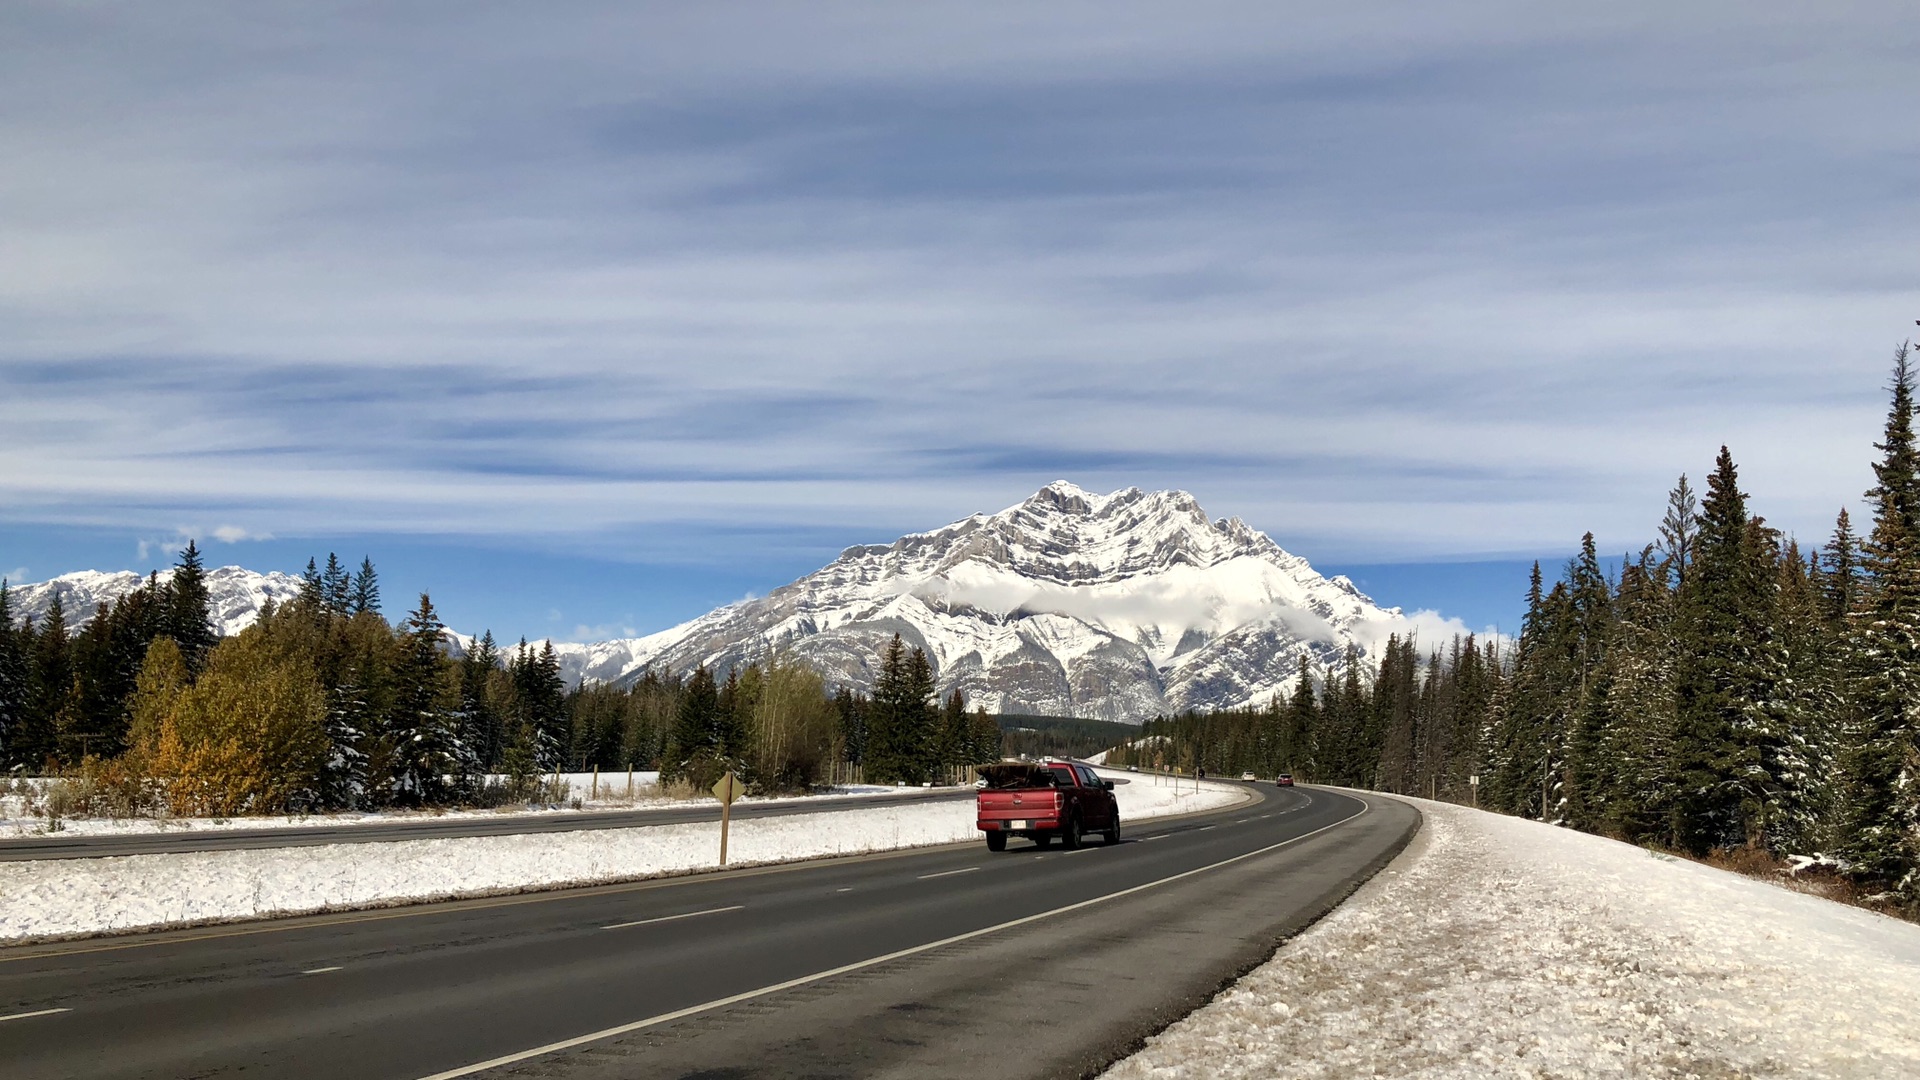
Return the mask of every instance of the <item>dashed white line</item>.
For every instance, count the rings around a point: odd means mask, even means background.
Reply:
[[[701,916],[740,910],[745,905],[733,905],[731,906],[685,913],[602,926],[603,930],[612,930],[679,920]]]
[[[63,1013],[73,1011],[69,1008],[54,1008],[14,1014],[0,1017],[0,1022],[25,1019]]]
[[[967,873],[979,870],[979,865],[966,868],[930,874],[919,875],[917,880],[925,880]]]
[[[1207,825],[1209,826],[1202,827],[1194,831],[1209,831],[1214,829],[1218,827],[1217,825]]]
[[[844,887],[842,888],[836,889],[836,893],[843,893],[852,891],[852,887]]]
[[[299,973],[306,975],[310,975],[326,973],[342,970],[341,966],[335,965],[305,970]]]

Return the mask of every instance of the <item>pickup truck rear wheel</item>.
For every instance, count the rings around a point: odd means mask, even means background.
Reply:
[[[1005,850],[1007,845],[1007,833],[995,830],[984,833],[988,850],[992,852],[1001,852]]]
[[[1120,841],[1120,820],[1116,811],[1111,820],[1111,825],[1103,834],[1104,844],[1109,845],[1117,845]]]
[[[1083,831],[1079,815],[1072,815],[1066,821],[1061,832],[1062,847],[1068,850],[1075,850],[1082,846]]]

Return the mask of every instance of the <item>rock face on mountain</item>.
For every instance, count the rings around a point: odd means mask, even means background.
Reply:
[[[1131,489],[1098,496],[1062,481],[995,515],[977,514],[932,532],[910,535],[889,544],[850,548],[825,568],[760,598],[742,601],[650,637],[554,646],[568,679],[615,682],[637,678],[647,666],[683,673],[700,664],[723,670],[785,649],[816,666],[832,684],[870,691],[880,650],[895,633],[928,652],[942,693],[959,687],[971,702],[999,712],[1082,716],[1132,722],[1187,708],[1211,709],[1264,701],[1290,684],[1302,653],[1322,665],[1338,662],[1349,644],[1366,651],[1403,625],[1399,610],[1379,608],[1343,577],[1327,578],[1238,519],[1209,520],[1191,494]],[[139,574],[86,571],[12,589],[14,611],[41,618],[57,591],[73,627],[84,623],[95,607],[143,584]],[[227,635],[249,626],[267,598],[283,603],[299,593],[299,577],[229,566],[207,572],[217,627]],[[467,640],[450,634],[454,652]]]
[[[67,626],[76,629],[90,621],[99,603],[113,604],[117,599],[144,586],[147,576],[133,571],[104,572],[88,570],[67,574],[39,583],[8,586],[14,617],[29,616],[37,623],[45,618],[55,596],[59,596]],[[268,599],[285,604],[299,595],[300,577],[280,572],[260,573],[234,565],[206,571],[205,581],[209,594],[212,620],[218,634],[230,636],[251,625]],[[172,568],[157,572],[163,586],[172,578]]]
[[[614,665],[686,670],[699,663],[722,669],[785,649],[812,663],[834,684],[870,690],[878,654],[893,633],[929,653],[942,693],[960,687],[971,701],[995,711],[1083,716],[1133,722],[1185,708],[1218,708],[1267,699],[1291,680],[1302,652],[1321,664],[1338,660],[1349,643],[1366,649],[1398,624],[1400,612],[1377,607],[1343,578],[1327,578],[1236,518],[1211,521],[1187,492],[1126,490],[1099,496],[1060,481],[996,515],[978,514],[935,531],[907,536],[889,545],[854,547],[820,571],[762,597],[729,606],[658,635],[592,647],[605,653],[597,678]]]

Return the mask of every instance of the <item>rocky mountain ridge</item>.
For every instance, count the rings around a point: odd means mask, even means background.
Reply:
[[[880,650],[895,632],[929,654],[942,694],[955,688],[993,711],[1083,716],[1132,722],[1187,708],[1217,708],[1264,701],[1288,685],[1303,654],[1321,665],[1337,663],[1350,644],[1366,653],[1404,624],[1398,609],[1380,608],[1342,577],[1327,578],[1236,517],[1210,520],[1188,492],[1126,489],[1101,496],[1061,480],[997,514],[979,514],[886,544],[851,547],[824,568],[763,596],[723,607],[679,626],[640,638],[554,645],[571,680],[631,681],[648,667],[684,672],[702,664],[723,670],[785,649],[814,665],[834,684],[868,691]],[[207,575],[222,633],[238,633],[269,596],[282,603],[298,593],[299,577],[222,567]],[[140,574],[85,572],[14,589],[15,612],[40,613],[58,590],[75,625],[100,601],[143,583]]]

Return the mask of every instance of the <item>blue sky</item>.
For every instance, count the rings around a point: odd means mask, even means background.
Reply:
[[[393,596],[428,587],[456,625],[564,638],[656,629],[815,569],[840,550],[1007,505],[1059,477],[1092,489],[1179,487],[1395,604],[1512,626],[1529,559],[1560,563],[1590,528],[1608,552],[1641,546],[1677,473],[1703,474],[1728,442],[1761,514],[1808,540],[1866,488],[1890,347],[1914,329],[1920,162],[1911,70],[1920,32],[1911,4],[1618,4],[1561,12],[1531,4],[1020,4],[69,5],[23,2],[0,18],[0,573],[36,580],[72,569],[163,566],[181,535],[206,537],[214,561],[293,570],[311,553],[372,554]]]

